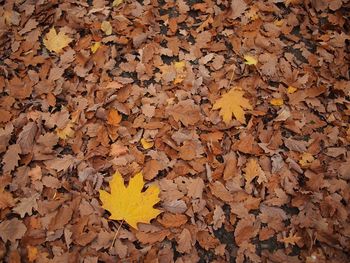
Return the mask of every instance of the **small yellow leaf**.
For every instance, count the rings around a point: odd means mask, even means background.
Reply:
[[[283,19],[279,20],[275,20],[274,23],[276,26],[281,27],[283,25],[284,21]]]
[[[56,28],[51,28],[50,30],[45,36],[43,40],[43,42],[46,47],[49,51],[53,51],[57,53],[61,52],[72,40],[71,38],[64,34],[66,33],[62,32],[59,32],[58,35],[55,29]]]
[[[185,61],[181,61],[179,62],[175,62],[174,65],[176,72],[176,78],[174,80],[174,84],[177,84],[182,83],[186,76],[186,74],[185,69],[184,71],[186,65]]]
[[[74,124],[71,120],[66,126],[66,127],[62,129],[56,128],[56,133],[58,137],[64,140],[68,139],[66,138],[70,138],[74,137],[75,132],[72,128]]]
[[[124,0],[114,0],[112,4],[112,7],[116,7],[120,5]]]
[[[180,62],[176,62],[175,61],[174,66],[177,71],[182,70],[184,69],[186,64],[185,65],[185,61],[178,61]]]
[[[148,149],[152,148],[154,146],[154,142],[149,140],[147,140],[144,138],[143,137],[140,141],[142,145],[143,148],[147,150]]]
[[[28,245],[27,248],[27,253],[29,262],[33,262],[37,259],[38,255],[38,249],[36,247]]]
[[[96,53],[96,52],[101,45],[101,42],[96,42],[91,46],[91,50],[93,54]]]
[[[281,98],[274,98],[270,100],[271,105],[278,106],[282,106],[284,103],[283,99]]]
[[[293,87],[294,86],[289,86],[287,89],[288,94],[292,94],[297,91],[297,88]]]
[[[138,230],[137,223],[150,223],[150,220],[158,216],[161,212],[161,211],[152,207],[161,200],[158,197],[160,190],[156,185],[149,186],[145,192],[141,192],[144,186],[143,176],[142,173],[137,173],[134,177],[130,179],[128,187],[125,187],[123,178],[118,171],[113,176],[112,180],[109,183],[110,189],[110,193],[103,190],[99,191],[100,195],[100,199],[102,202],[102,207],[111,213],[110,219],[115,220],[123,220],[136,229]]]
[[[112,27],[110,23],[111,22],[105,21],[104,20],[101,24],[101,30],[107,35],[111,35],[112,33]]]
[[[299,159],[299,162],[302,167],[302,168],[306,168],[310,166],[311,163],[315,160],[312,154],[308,153],[303,153],[301,159],[300,161]]]
[[[247,99],[243,97],[244,93],[242,90],[238,90],[238,87],[233,87],[228,93],[224,94],[221,98],[217,100],[213,106],[213,110],[220,109],[219,115],[223,117],[223,121],[227,124],[229,124],[232,119],[233,115],[239,122],[245,124],[245,115],[244,117],[245,112],[244,112],[243,108],[246,109],[252,110],[252,107],[248,99]]]
[[[121,121],[122,120],[122,116],[118,113],[118,111],[112,108],[112,109],[109,110],[107,118],[107,123],[113,126],[118,126],[118,125]]]
[[[248,55],[245,55],[244,58],[245,59],[244,63],[248,65],[256,65],[258,62],[258,60],[252,56]]]

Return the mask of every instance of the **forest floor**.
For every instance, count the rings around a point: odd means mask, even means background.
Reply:
[[[86,263],[109,262],[306,262],[348,262],[350,257],[350,68],[350,0],[344,0],[199,0],[195,0],[35,1],[0,0],[0,262],[81,262]],[[113,205],[131,202],[128,208],[140,218],[153,211],[159,211],[142,223],[134,224],[126,217],[116,217],[102,200],[102,193],[110,192],[109,182],[117,177],[118,171],[126,184],[140,171],[145,182],[144,192],[127,194],[111,195]],[[159,191],[159,198],[147,208],[145,199],[151,191]],[[141,195],[145,197],[135,205],[132,200]]]

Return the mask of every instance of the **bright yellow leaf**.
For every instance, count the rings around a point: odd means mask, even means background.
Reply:
[[[143,137],[140,141],[142,145],[143,148],[147,150],[148,149],[152,148],[154,146],[154,142],[149,140],[147,140],[144,138]]]
[[[64,48],[68,46],[68,44],[73,40],[68,36],[64,34],[66,33],[62,32],[59,32],[58,35],[55,29],[56,28],[51,28],[50,30],[45,36],[43,40],[43,42],[46,47],[49,51],[53,51],[57,53],[61,52],[63,49]]]
[[[124,0],[114,0],[112,4],[113,7],[119,6]]]
[[[111,108],[108,113],[107,119],[107,123],[113,126],[118,126],[118,125],[121,121],[122,120],[122,116],[118,113],[118,111],[112,108]]]
[[[142,173],[137,173],[134,177],[130,179],[128,187],[125,187],[123,178],[118,171],[113,176],[112,180],[109,182],[111,194],[103,190],[99,190],[102,207],[111,213],[110,219],[115,220],[123,220],[136,229],[138,230],[137,223],[150,223],[150,220],[158,216],[162,212],[159,210],[152,207],[161,200],[158,197],[160,190],[156,185],[149,186],[145,192],[141,192],[144,186],[143,176]]]
[[[93,54],[96,53],[96,52],[101,45],[101,42],[95,42],[91,47],[91,51]]]
[[[291,94],[297,91],[297,88],[293,87],[294,86],[289,86],[287,89],[288,94]]]
[[[72,128],[74,124],[71,120],[66,126],[65,128],[61,129],[56,128],[56,133],[58,137],[64,140],[68,139],[66,138],[70,138],[74,137],[75,132]]]
[[[245,55],[244,58],[245,59],[244,63],[248,65],[256,65],[258,62],[258,60],[252,56],[248,55]]]
[[[111,35],[112,33],[112,27],[110,23],[111,22],[105,21],[104,20],[101,24],[101,30],[107,35]]]
[[[302,168],[306,168],[310,166],[311,163],[315,160],[312,154],[308,153],[303,153],[301,159],[300,161],[299,159],[299,162],[302,167]]]
[[[281,106],[285,103],[284,102],[282,98],[274,98],[270,100],[271,105],[276,106]]]
[[[33,262],[37,259],[38,255],[38,249],[36,247],[28,245],[27,248],[27,253],[29,262]]]
[[[252,107],[248,99],[247,99],[243,97],[244,93],[242,90],[238,90],[238,88],[234,86],[228,93],[224,94],[221,98],[217,100],[213,106],[214,111],[215,110],[219,108],[220,110],[219,114],[223,117],[223,121],[227,124],[229,124],[232,119],[233,115],[239,122],[245,124],[245,119],[244,112],[243,108],[246,109],[252,110]]]

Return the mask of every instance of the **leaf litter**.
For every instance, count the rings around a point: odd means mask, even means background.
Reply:
[[[54,1],[5,1],[0,7],[0,262],[15,262],[179,262],[347,262],[350,254],[349,230],[350,130],[349,21],[347,0],[325,1],[274,0],[254,1],[127,1]],[[133,188],[134,174],[143,174],[144,183],[128,194],[119,194]],[[151,203],[139,203],[150,189],[158,189]],[[110,192],[109,184],[115,180],[115,172],[119,181],[116,191]]]

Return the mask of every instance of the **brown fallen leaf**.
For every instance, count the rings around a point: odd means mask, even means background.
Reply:
[[[19,200],[21,201],[13,208],[13,211],[21,216],[21,218],[24,218],[27,213],[29,217],[30,216],[31,216],[33,212],[33,208],[35,212],[38,208],[37,199],[38,199],[40,195],[37,193],[34,194],[27,198],[23,198]]]
[[[136,238],[143,244],[153,244],[156,242],[160,242],[164,240],[169,234],[170,236],[170,231],[168,230],[164,230],[160,231],[152,233],[148,233],[140,231],[136,232]]]
[[[151,180],[155,178],[160,170],[162,169],[162,166],[159,161],[155,160],[150,160],[146,162],[143,170],[144,178],[147,180]]]
[[[9,146],[7,151],[3,157],[2,163],[4,164],[3,169],[4,173],[10,172],[14,170],[14,168],[18,165],[18,161],[22,158],[18,155],[22,152],[20,145],[18,144],[13,144]]]
[[[158,219],[158,222],[167,228],[175,227],[179,227],[183,225],[187,222],[187,216],[182,214],[178,214],[164,213],[162,217]]]
[[[217,181],[215,181],[215,182],[209,185],[209,187],[213,195],[222,200],[226,202],[234,201],[233,200],[233,196],[225,187],[221,182]]]
[[[2,188],[0,188],[0,210],[10,207],[13,207],[15,205],[15,201],[13,197],[11,192],[6,191]]]
[[[7,240],[14,242],[18,239],[21,239],[24,235],[27,230],[27,228],[23,222],[16,218],[14,218],[10,220],[5,220],[0,223],[0,237],[6,244]]]
[[[193,246],[192,244],[193,240],[192,240],[193,238],[191,232],[186,228],[184,228],[181,233],[178,237],[177,244],[178,242],[177,250],[181,253],[189,253],[191,250]]]

